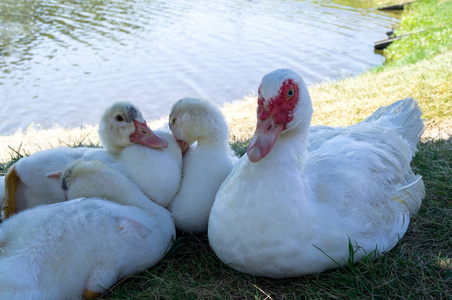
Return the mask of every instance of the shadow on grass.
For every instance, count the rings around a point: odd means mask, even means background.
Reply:
[[[428,141],[419,144],[419,151],[411,164],[415,172],[422,175],[426,186],[426,195],[418,215],[412,218],[407,233],[395,248],[388,253],[374,260],[367,260],[316,275],[279,280],[275,280],[255,277],[235,271],[222,263],[211,249],[206,235],[195,235],[179,234],[176,245],[164,259],[151,269],[136,275],[126,277],[103,295],[102,299],[294,299],[314,298],[367,299],[373,298],[430,299],[445,299],[452,294],[452,233],[450,229],[452,216],[452,143],[448,141]],[[15,161],[26,154],[19,149],[13,151],[12,160],[0,166],[0,176]],[[232,146],[238,156],[243,156],[250,141],[234,142]]]

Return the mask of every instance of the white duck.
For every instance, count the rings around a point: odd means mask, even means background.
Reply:
[[[134,144],[127,147],[122,150],[118,158],[121,163],[127,166],[129,173],[128,177],[135,181],[146,196],[162,206],[166,207],[174,197],[180,187],[182,172],[182,155],[180,146],[170,132],[163,129],[154,130],[154,133],[163,138],[168,142],[167,148],[153,149],[140,145]]]
[[[159,262],[172,246],[176,233],[172,216],[166,209],[148,199],[141,191],[137,185],[117,171],[98,161],[77,160],[68,166],[63,175],[63,185],[70,200],[85,194],[95,198],[84,198],[48,205],[42,205],[16,214],[0,225],[0,299],[78,299],[82,297],[90,298],[98,296],[120,279],[130,274],[145,270]],[[109,199],[113,202],[99,198]]]
[[[4,194],[5,184],[5,176],[0,176],[0,206],[2,206]],[[1,220],[1,216],[0,218]]]
[[[219,189],[210,215],[208,233],[210,245],[223,262],[237,270],[258,276],[281,278],[312,274],[338,267],[336,263],[345,264],[349,258],[349,240],[354,247],[354,262],[361,260],[364,256],[389,251],[405,233],[411,216],[416,213],[424,196],[424,185],[419,175],[415,175],[410,168],[410,162],[423,127],[419,108],[414,100],[406,99],[380,109],[364,122],[344,128],[318,127],[314,129],[309,140],[310,122],[313,111],[310,96],[301,76],[288,68],[269,73],[263,78],[258,92],[257,127],[248,150]],[[308,139],[312,146],[308,149]]]
[[[2,211],[4,220],[15,212],[41,204],[49,204],[64,201],[64,194],[59,183],[59,177],[62,171],[67,164],[79,158],[100,160],[119,170],[127,176],[137,182],[145,194],[156,202],[165,206],[174,196],[178,189],[180,183],[182,159],[181,152],[177,143],[169,132],[155,131],[165,139],[155,134],[146,124],[141,113],[137,107],[128,102],[117,102],[106,109],[101,119],[99,130],[99,135],[105,149],[61,147],[37,152],[30,156],[22,158],[9,169],[5,179],[5,194]],[[145,157],[147,161],[139,161]],[[159,172],[152,171],[158,168]]]
[[[170,128],[174,136],[186,151],[183,156],[183,171],[180,189],[167,208],[173,213],[177,229],[184,232],[195,233],[202,233],[207,231],[208,219],[215,195],[222,183],[238,160],[234,155],[229,145],[229,129],[220,110],[214,105],[207,101],[193,98],[184,98],[175,103],[172,107],[169,119]]]

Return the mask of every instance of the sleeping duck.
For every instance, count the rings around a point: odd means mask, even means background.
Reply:
[[[169,126],[174,136],[183,149],[183,171],[180,189],[167,208],[173,213],[177,229],[184,232],[195,233],[201,233],[206,232],[210,210],[219,187],[231,170],[238,159],[234,155],[229,145],[229,129],[220,110],[214,105],[208,101],[192,98],[184,98],[175,103],[172,107],[169,119]]]
[[[130,274],[145,270],[159,262],[171,247],[176,234],[172,216],[166,209],[148,199],[136,184],[119,172],[99,161],[76,160],[66,168],[62,176],[62,184],[68,199],[77,199],[48,205],[42,205],[16,214],[0,224],[0,299],[73,299],[97,297],[120,279]]]
[[[16,212],[42,204],[48,204],[64,201],[64,194],[59,183],[61,172],[67,164],[79,158],[100,160],[118,170],[136,182],[146,195],[158,203],[166,206],[178,190],[181,178],[182,155],[178,144],[169,132],[158,131],[154,132],[148,127],[141,113],[137,107],[128,102],[117,102],[106,109],[101,119],[99,130],[99,135],[105,149],[96,149],[85,147],[78,148],[62,147],[37,152],[30,156],[22,158],[9,169],[5,178],[5,192],[2,211],[4,220]],[[158,168],[158,175],[154,172]]]
[[[411,217],[417,213],[425,193],[422,178],[411,171],[410,164],[424,127],[416,101],[408,98],[378,110],[363,122],[352,126],[337,128],[323,126],[317,127],[310,133],[310,123],[313,110],[308,90],[301,76],[288,68],[271,72],[263,77],[258,93],[257,126],[246,155],[241,158],[218,191],[210,214],[208,230],[209,243],[217,255],[223,262],[236,270],[257,276],[283,278],[318,273],[345,264],[349,258],[349,243],[354,246],[354,263],[368,256],[375,257],[393,248],[406,232]]]

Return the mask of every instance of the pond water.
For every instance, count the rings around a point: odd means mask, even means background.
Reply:
[[[31,126],[50,127],[56,124],[70,128],[97,123],[103,110],[114,101],[129,99],[139,107],[147,120],[168,115],[172,103],[185,96],[203,97],[221,105],[256,91],[263,75],[277,68],[291,68],[301,73],[308,85],[343,76],[355,75],[384,62],[384,57],[373,50],[373,41],[385,38],[385,32],[398,22],[397,16],[370,8],[367,1],[340,1],[216,0],[196,1],[173,0],[0,0],[0,113],[2,117],[0,124],[0,135],[7,135]]]

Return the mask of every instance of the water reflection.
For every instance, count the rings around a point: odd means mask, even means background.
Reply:
[[[73,126],[96,123],[103,108],[115,100],[130,99],[140,107],[148,119],[167,115],[173,102],[184,96],[198,96],[210,99],[220,104],[236,99],[256,90],[261,77],[273,69],[284,67],[294,68],[303,74],[308,84],[349,74],[356,74],[383,62],[383,57],[373,53],[373,41],[384,37],[384,32],[396,22],[394,16],[368,8],[365,1],[240,1],[215,1],[87,0],[3,0],[0,4],[0,112],[4,117],[0,127],[0,134],[8,134],[32,124]]]

